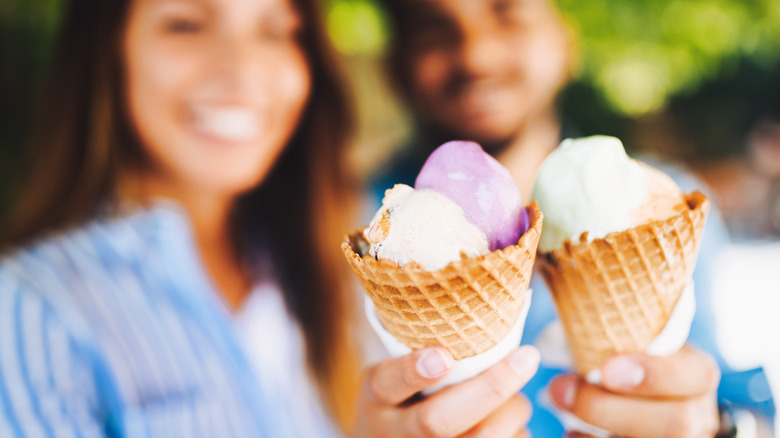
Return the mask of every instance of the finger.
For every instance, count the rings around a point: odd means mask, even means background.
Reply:
[[[516,437],[520,433],[524,431],[531,415],[532,409],[531,405],[527,398],[521,394],[516,394],[501,406],[490,414],[481,422],[460,437],[463,438],[490,437],[500,438],[501,437]]]
[[[449,351],[439,346],[414,351],[404,356],[383,360],[369,369],[365,381],[365,389],[369,398],[380,404],[393,406],[397,405],[422,390],[439,382],[451,372],[454,363],[454,359]]]
[[[550,389],[550,394],[553,401],[559,407],[570,412],[586,422],[619,435],[650,438],[669,436],[688,436],[695,437],[713,435],[717,429],[718,421],[717,404],[714,392],[686,400],[665,400],[636,398],[613,393],[598,386],[589,384],[574,376],[565,376],[552,382]]]
[[[609,359],[602,365],[602,385],[615,392],[641,396],[652,397],[683,398],[706,394],[714,390],[718,385],[720,378],[719,370],[713,359],[703,353],[688,347],[683,347],[679,352],[665,357],[640,354],[617,356]]]
[[[445,388],[417,405],[410,407],[406,413],[410,436],[456,436],[469,430],[517,393],[534,374],[539,364],[539,352],[533,346],[523,346],[510,353],[507,357],[476,377],[455,385]]]

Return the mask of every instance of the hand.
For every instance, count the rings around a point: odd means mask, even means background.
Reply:
[[[704,353],[685,347],[675,354],[665,357],[640,354],[616,356],[606,361],[602,366],[602,386],[593,385],[572,374],[558,378],[551,384],[550,392],[553,402],[560,408],[570,412],[586,422],[621,436],[642,437],[714,437],[719,425],[716,391],[720,378],[719,369],[711,358]]]
[[[435,347],[418,350],[404,356],[385,360],[373,366],[368,370],[359,407],[358,424],[354,435],[358,437],[483,437],[525,437],[524,430],[531,413],[531,406],[527,399],[518,392],[535,373],[539,363],[539,352],[532,346],[523,346],[512,352],[503,360],[472,379],[447,387],[420,401],[411,400],[418,392],[443,380],[452,370],[454,362],[451,354],[445,348]]]

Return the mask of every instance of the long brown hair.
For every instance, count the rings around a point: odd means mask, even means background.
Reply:
[[[357,379],[356,359],[348,339],[347,324],[351,310],[338,243],[352,210],[351,182],[343,165],[343,151],[351,126],[350,107],[321,20],[318,0],[295,0],[306,25],[301,37],[312,74],[312,92],[297,130],[273,170],[259,187],[241,197],[235,207],[236,230],[245,243],[264,245],[270,253],[276,277],[282,285],[287,303],[304,330],[310,367],[335,418],[343,425],[351,424]],[[31,134],[29,167],[10,221],[0,241],[0,248],[23,244],[52,231],[59,231],[88,222],[111,204],[122,168],[143,165],[143,154],[130,124],[124,99],[120,44],[130,0],[73,0],[66,11],[48,85],[43,94],[35,131]]]

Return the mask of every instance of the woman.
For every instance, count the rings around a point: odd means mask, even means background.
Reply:
[[[534,372],[539,354],[522,348],[481,376],[414,404],[407,399],[451,372],[453,359],[444,349],[430,348],[377,364],[368,370],[360,403],[355,407],[356,360],[348,339],[349,310],[338,275],[343,265],[338,247],[348,185],[339,160],[347,127],[346,108],[312,0],[82,0],[73,2],[67,14],[57,62],[32,152],[30,176],[3,245],[5,256],[0,263],[0,436],[72,435],[145,436],[333,436],[357,414],[354,436],[451,436],[488,429],[509,437],[523,432],[525,402],[515,394]]]

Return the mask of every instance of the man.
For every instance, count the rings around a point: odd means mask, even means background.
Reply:
[[[436,146],[448,140],[463,139],[477,141],[509,169],[525,200],[530,200],[534,182],[540,165],[561,140],[561,126],[555,105],[556,96],[569,79],[574,49],[572,36],[549,0],[385,0],[385,4],[393,28],[389,58],[393,81],[416,116],[416,137],[394,165],[374,185],[377,195],[396,182],[412,184],[425,158]],[[709,354],[687,347],[667,358],[633,355],[611,359],[602,366],[603,386],[591,385],[572,375],[558,376],[548,384],[562,369],[554,367],[543,368],[524,390],[536,408],[529,427],[536,436],[561,436],[562,427],[542,400],[549,398],[557,409],[570,412],[589,423],[615,434],[641,437],[666,436],[712,436],[719,428],[717,393],[719,369]],[[555,318],[554,306],[543,283],[538,278],[533,281],[534,301],[526,325],[523,343],[534,343]],[[712,337],[712,321],[707,314],[707,277],[696,274],[698,313],[690,338],[719,359]],[[708,225],[702,250],[713,243],[721,230],[716,213]],[[678,180],[684,190],[691,189]],[[699,265],[698,274],[706,269]]]

